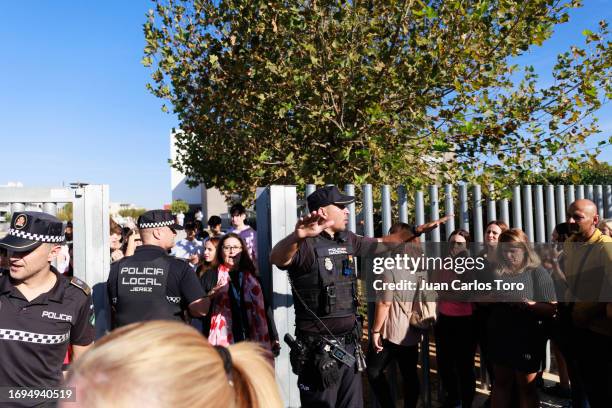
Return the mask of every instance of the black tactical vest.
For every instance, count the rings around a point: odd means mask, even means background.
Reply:
[[[150,261],[134,260],[131,256],[118,261],[117,302],[115,306],[115,328],[134,322],[159,319],[166,320],[181,320],[181,312],[180,301],[167,297],[167,282],[171,266],[170,257],[163,255]]]
[[[308,307],[320,318],[330,318],[355,316],[357,311],[357,296],[355,266],[352,246],[345,242],[344,235],[340,235],[339,239],[333,240],[320,236],[312,238],[307,238],[315,253],[315,260],[308,273],[297,276],[293,278],[294,291],[297,291]],[[294,293],[294,301],[296,318],[302,320],[311,320],[316,319],[306,309]]]

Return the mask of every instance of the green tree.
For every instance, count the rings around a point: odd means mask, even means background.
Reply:
[[[172,201],[171,206],[171,211],[173,214],[184,213],[188,212],[189,210],[189,205],[188,203],[184,201],[179,199],[180,200],[176,200]]]
[[[532,174],[514,184],[543,184],[562,185],[566,184],[583,185],[608,185],[612,184],[612,164],[593,161],[572,163],[571,167],[565,170],[553,172],[546,174]]]
[[[278,0],[154,0],[156,8],[150,11],[144,29],[146,44],[142,63],[153,70],[149,91],[170,103],[179,118],[181,131],[177,133],[178,159],[172,164],[195,182],[251,197],[255,187],[272,183],[296,184],[317,183],[404,183],[415,186],[433,182],[454,182],[460,179],[503,188],[510,180],[571,165],[597,155],[600,149],[580,152],[580,145],[599,130],[594,114],[604,99],[612,97],[612,55],[607,23],[602,21],[597,32],[584,30],[585,44],[559,55],[553,71],[554,84],[540,89],[533,66],[521,70],[511,60],[550,37],[556,24],[568,21],[567,9],[581,5],[579,1],[531,0],[391,0],[386,2]],[[211,152],[204,161],[201,152]]]
[[[62,208],[57,211],[57,216],[60,220],[65,221],[72,221],[73,219],[73,204],[71,203],[66,203]]]

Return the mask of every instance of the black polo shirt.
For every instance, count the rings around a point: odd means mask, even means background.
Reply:
[[[184,311],[189,304],[204,296],[204,292],[195,271],[188,262],[170,255],[162,248],[154,245],[144,245],[137,247],[133,256],[124,258],[112,263],[107,283],[107,287],[110,304],[115,312],[122,306],[119,297],[119,280],[121,276],[121,267],[127,263],[133,265],[141,263],[150,267],[168,268],[165,293],[166,301],[180,306],[180,310]],[[147,309],[131,311],[128,320],[132,322],[159,319],[180,319],[182,314],[172,314],[158,307],[152,307]],[[151,305],[160,300],[151,298]],[[149,295],[143,292],[144,300]],[[115,321],[112,326],[117,326]]]
[[[314,248],[310,239],[305,239],[300,244],[289,265],[281,269],[286,269],[292,279],[304,274],[310,273],[315,267],[317,261]],[[362,256],[371,255],[378,245],[378,241],[376,238],[364,237],[349,231],[345,231],[338,234],[333,238],[325,232],[321,232],[321,237],[330,240],[340,240],[353,248],[353,252],[351,255]],[[336,334],[343,334],[353,329],[355,322],[355,317],[347,317],[343,318],[321,318],[329,330]],[[297,320],[296,325],[298,330],[311,333],[327,334],[327,330],[314,318],[311,320]],[[298,302],[298,298],[293,301]]]
[[[51,268],[57,279],[53,288],[48,292],[42,294],[31,301],[27,300],[11,281],[8,273],[0,275],[0,386],[30,387],[53,386],[58,385],[62,379],[62,366],[69,344],[84,346],[92,343],[94,339],[92,300],[87,287],[80,281],[71,284],[71,279],[58,274],[56,270]]]

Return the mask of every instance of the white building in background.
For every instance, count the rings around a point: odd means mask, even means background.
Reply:
[[[118,215],[119,211],[126,209],[136,209],[143,208],[135,205],[136,204],[126,203],[120,203],[112,202],[110,203],[109,204],[109,212],[111,216],[115,216]]]
[[[4,217],[8,214],[12,214],[13,210],[11,203],[0,202],[0,222],[4,221]],[[0,185],[0,189],[5,188],[23,188],[24,186],[22,182],[14,182],[10,181],[6,184]],[[42,211],[42,203],[28,203],[25,208],[25,210],[32,211]]]
[[[197,208],[201,208],[204,216],[204,222],[206,222],[210,216],[227,213],[228,209],[228,205],[222,193],[216,188],[207,188],[203,183],[194,188],[187,186],[187,177],[175,168],[171,167],[171,178],[172,200],[182,200],[188,203],[193,211],[197,211]],[[172,162],[176,161],[178,156],[178,150],[176,145],[175,134],[183,131],[179,130],[170,133],[170,158]]]

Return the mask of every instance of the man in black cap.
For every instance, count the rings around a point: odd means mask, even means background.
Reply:
[[[358,360],[362,357],[359,344],[361,334],[357,322],[357,300],[355,266],[353,256],[372,254],[378,242],[406,242],[416,235],[430,231],[446,221],[449,217],[378,239],[359,236],[346,229],[349,211],[346,206],[356,199],[352,196],[344,195],[333,185],[315,190],[307,199],[310,214],[298,220],[293,233],[277,243],[270,254],[271,262],[280,268],[288,270],[293,292],[296,317],[296,338],[303,346],[292,349],[291,359],[294,370],[298,375],[298,384],[302,406],[359,408],[363,406],[361,378],[357,369]],[[303,355],[298,355],[293,349],[300,349]]]
[[[182,320],[186,308],[195,316],[202,316],[208,312],[209,300],[204,297],[204,293],[195,273],[187,261],[170,256],[168,252],[174,245],[176,230],[183,230],[182,226],[176,224],[174,218],[169,210],[152,210],[146,212],[139,217],[137,222],[143,245],[136,248],[135,255],[124,258],[112,264],[107,284],[112,310],[112,324],[113,328],[140,321],[160,319],[169,319]]]
[[[63,378],[62,366],[69,344],[72,344],[73,358],[77,358],[90,347],[94,339],[92,300],[89,287],[76,277],[68,278],[61,275],[50,265],[57,255],[64,240],[63,224],[59,219],[48,214],[36,212],[17,212],[13,216],[8,234],[0,241],[0,246],[7,250],[10,265],[9,272],[0,276],[0,387],[32,387],[36,388],[57,386]],[[8,396],[2,395],[3,401]]]

